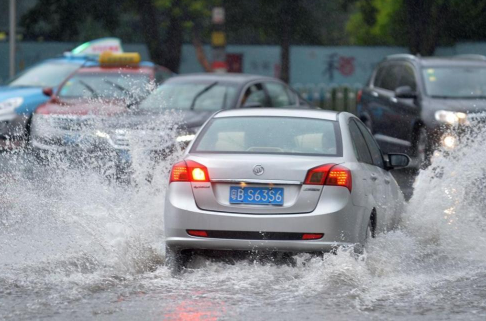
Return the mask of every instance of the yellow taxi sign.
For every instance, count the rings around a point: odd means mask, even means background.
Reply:
[[[140,63],[141,57],[139,53],[114,53],[110,51],[103,51],[99,57],[99,61],[100,65],[106,66],[123,65],[135,65]]]

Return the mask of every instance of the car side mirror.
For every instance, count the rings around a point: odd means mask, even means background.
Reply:
[[[42,91],[43,94],[48,97],[52,97],[53,95],[53,89],[50,87],[45,87],[47,88],[43,88]]]
[[[395,89],[395,97],[398,98],[404,98],[413,99],[417,97],[417,95],[415,91],[414,92],[410,86],[400,86]]]
[[[258,108],[263,107],[261,103],[259,102],[249,102],[244,104],[243,108]]]
[[[387,165],[388,169],[393,169],[404,168],[408,166],[410,164],[411,160],[409,156],[405,154],[402,154],[394,153],[392,154],[388,154],[388,160]]]

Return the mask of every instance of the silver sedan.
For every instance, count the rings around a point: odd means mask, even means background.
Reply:
[[[409,157],[402,154],[391,154],[383,156],[375,140],[360,120],[351,114],[343,112],[255,108],[224,111],[215,114],[207,121],[187,150],[183,160],[173,165],[165,205],[166,261],[173,269],[178,270],[184,267],[195,250],[225,250],[300,252],[323,252],[332,251],[341,246],[353,246],[360,252],[369,237],[374,237],[375,233],[393,229],[399,221],[403,205],[403,196],[389,169],[408,166]]]

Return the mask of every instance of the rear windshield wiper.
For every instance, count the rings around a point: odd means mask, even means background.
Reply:
[[[190,106],[190,110],[193,110],[196,102],[199,97],[208,91],[216,85],[219,83],[216,81],[203,88],[200,92],[199,92],[195,95],[192,101]]]

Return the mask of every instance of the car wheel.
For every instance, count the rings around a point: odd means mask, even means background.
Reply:
[[[166,246],[165,261],[166,266],[174,276],[180,274],[186,267],[191,258],[191,253],[186,251],[181,251],[178,249],[173,248],[169,246]]]
[[[364,244],[366,247],[366,243],[371,239],[376,237],[375,232],[374,215],[373,213],[370,217],[367,227],[366,232]]]
[[[428,139],[426,130],[424,127],[420,127],[422,128],[419,128],[416,135],[415,152],[416,166],[418,169],[422,169],[428,166],[429,164],[429,156]]]
[[[367,226],[366,235],[366,241],[375,237],[374,235],[372,223],[371,217]]]
[[[363,253],[364,255],[364,250],[367,246],[367,242],[368,243],[370,239],[375,238],[374,220],[374,216],[373,213],[370,217],[362,243],[354,245],[354,254],[357,255],[357,258],[360,258]]]

